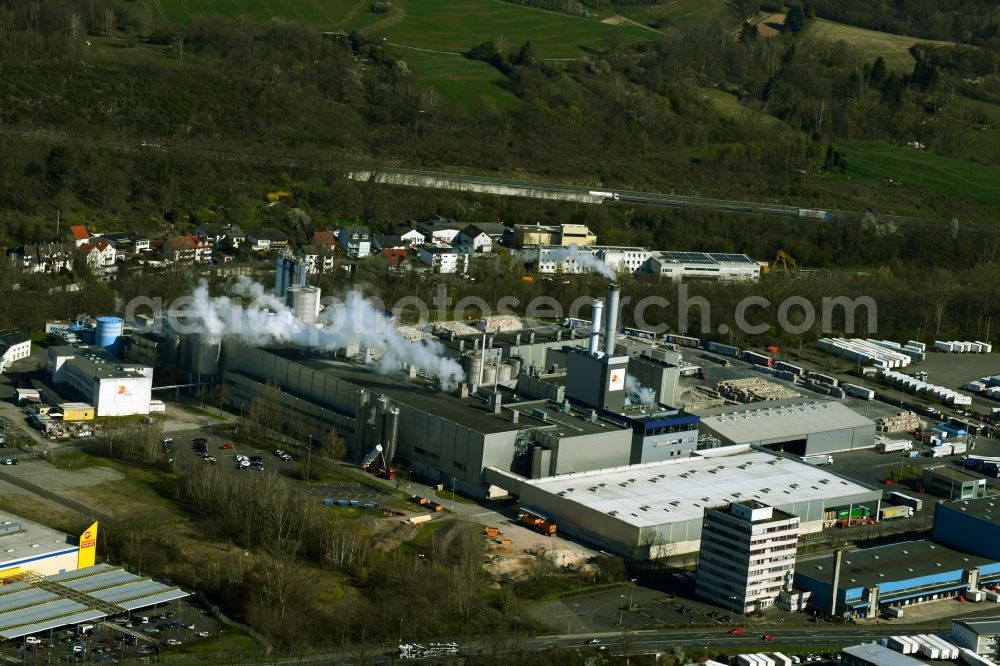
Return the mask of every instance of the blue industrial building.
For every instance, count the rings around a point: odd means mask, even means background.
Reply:
[[[952,547],[967,551],[983,557],[1000,560],[1000,499],[988,497],[937,504],[932,536],[935,540]]]
[[[945,545],[928,541],[913,541],[842,552],[837,586],[835,615],[847,617],[873,617],[890,607],[897,608],[938,599],[958,596],[964,592],[1000,579],[1000,558],[985,557],[952,549]],[[799,561],[794,580],[795,589],[812,592],[810,604],[831,613],[833,601],[832,590],[836,572],[836,555]]]

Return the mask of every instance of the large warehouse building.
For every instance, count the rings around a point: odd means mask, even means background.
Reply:
[[[813,401],[787,400],[768,402],[766,407],[745,404],[715,408],[701,412],[701,425],[704,431],[718,438],[723,446],[736,445],[755,445],[800,456],[831,453],[873,447],[875,442],[875,423],[837,401]]]
[[[526,479],[499,468],[486,469],[487,479],[518,497],[521,507],[559,524],[560,530],[616,553],[641,559],[692,553],[699,549],[704,510],[739,501],[756,500],[801,518],[801,534],[821,531],[832,509],[863,503],[879,503],[882,492],[847,480],[819,468],[761,451],[728,454],[718,448],[704,456],[576,473],[545,479]]]
[[[939,503],[936,508],[932,537],[935,540],[956,548],[1000,561],[1000,498],[992,496],[978,499]]]
[[[874,617],[888,608],[904,608],[913,604],[957,596],[967,590],[1000,582],[1000,563],[994,558],[985,558],[929,541],[913,541],[843,552],[836,588],[836,615],[848,617]],[[835,554],[798,561],[794,582],[797,589],[811,591],[811,604],[830,612],[832,608],[835,571]]]

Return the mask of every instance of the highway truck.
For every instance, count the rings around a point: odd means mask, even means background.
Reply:
[[[911,451],[913,447],[913,443],[908,440],[885,440],[877,443],[875,448],[879,453],[883,454],[895,452],[906,452]]]
[[[815,219],[826,221],[831,221],[833,217],[829,211],[810,209],[798,209],[798,217],[802,218]]]
[[[592,191],[594,190],[588,192],[589,195],[607,201],[619,201],[620,197],[618,193],[615,193],[607,191]]]

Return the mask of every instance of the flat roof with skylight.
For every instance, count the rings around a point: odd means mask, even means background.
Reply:
[[[824,469],[767,453],[754,451],[727,455],[714,455],[575,473],[521,482],[544,492],[564,498],[637,527],[649,527],[671,522],[702,519],[705,508],[715,508],[735,502],[754,500],[791,512],[794,505],[803,505],[819,500],[829,507],[879,500],[882,492],[842,478]]]

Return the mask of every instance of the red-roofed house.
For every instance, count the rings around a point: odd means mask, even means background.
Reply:
[[[117,253],[114,245],[102,238],[93,238],[78,245],[78,251],[84,254],[91,269],[95,271],[101,271],[106,268],[113,267],[115,264]]]
[[[199,236],[190,235],[186,236],[168,237],[163,244],[162,254],[164,259],[175,262],[193,262],[197,263],[210,261],[212,253],[212,246],[209,241]]]
[[[321,231],[315,231],[313,235],[313,245],[324,246],[337,246],[337,231],[323,230]]]
[[[90,235],[85,226],[81,225],[75,225],[70,227],[67,233],[68,239],[73,242],[78,248],[90,239]]]
[[[389,270],[398,270],[402,268],[403,264],[407,257],[407,250],[399,248],[388,248],[379,253],[379,255],[385,262]]]

